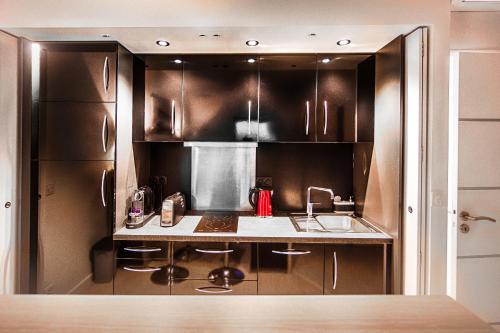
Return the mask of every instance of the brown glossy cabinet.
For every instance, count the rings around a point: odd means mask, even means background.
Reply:
[[[257,141],[258,119],[258,61],[248,63],[248,59],[257,59],[249,55],[193,55],[184,57],[184,105],[183,140],[188,141]]]
[[[324,290],[324,295],[343,294],[386,294],[386,277],[385,273],[384,253],[385,249],[384,245],[340,244],[326,245],[325,250],[325,267]]]
[[[356,74],[357,62],[367,57],[362,55],[332,55],[320,55],[318,59],[318,87],[317,126],[317,140],[325,142],[355,142],[356,92]]]
[[[116,102],[117,52],[117,44],[111,43],[94,43],[90,44],[72,43],[43,43],[40,53],[40,101],[67,101],[90,102]]]
[[[113,160],[115,153],[115,103],[53,102],[39,102],[39,157],[43,160]]]
[[[260,100],[259,141],[289,141],[304,142],[316,140],[316,82],[317,60],[316,55],[270,55],[261,57],[260,66]]]
[[[145,76],[144,101],[145,108],[144,121],[144,132],[146,141],[178,141],[182,139],[183,109],[183,97],[182,93],[183,85],[183,65],[181,57],[173,55],[163,56],[147,56],[145,60],[146,64]]]
[[[259,294],[268,295],[318,295],[323,294],[323,290],[324,244],[319,244],[261,243],[259,246],[259,269],[258,284]]]
[[[117,262],[117,268],[114,280],[114,294],[121,295],[170,295],[170,290],[171,280],[169,277],[169,260],[128,259],[119,259]]]

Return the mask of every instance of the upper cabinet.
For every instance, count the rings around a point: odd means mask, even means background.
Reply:
[[[318,93],[317,122],[317,140],[329,142],[355,142],[356,120],[356,69],[358,63],[368,56],[364,55],[354,55],[324,54],[318,56]]]
[[[316,55],[275,55],[271,56],[262,56],[260,66],[260,108],[259,131],[259,141],[296,141],[300,142],[316,140],[316,86],[317,60]]]
[[[188,141],[256,141],[258,126],[258,63],[255,58],[250,55],[192,55],[184,58],[184,107],[183,140]]]
[[[146,60],[145,77],[145,85],[144,104],[145,108],[144,123],[144,132],[145,140],[150,141],[176,141],[181,140],[182,133],[181,130],[183,118],[183,94],[182,90],[183,80],[183,67],[182,58],[175,56],[165,56],[148,56]]]
[[[363,61],[358,65],[357,76],[357,141],[360,142],[374,142],[374,126],[375,82],[375,56],[373,55]]]
[[[40,53],[40,77],[44,79],[40,80],[40,101],[47,101],[103,102],[114,102],[116,98],[116,56],[117,44],[98,43],[88,44],[59,44],[44,43]]]

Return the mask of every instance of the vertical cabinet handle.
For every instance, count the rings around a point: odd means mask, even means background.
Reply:
[[[326,135],[327,133],[328,115],[328,103],[325,99],[324,104],[324,123],[323,134]]]
[[[251,134],[251,109],[252,103],[250,99],[248,102],[248,135],[250,138]]]
[[[171,107],[171,134],[174,135],[175,133],[175,100],[172,100]]]
[[[106,55],[104,62],[103,71],[103,84],[105,92],[107,93],[109,88],[109,59]]]
[[[309,135],[309,128],[310,116],[310,112],[309,101],[306,101],[306,119],[305,134],[308,135]]]
[[[332,286],[334,291],[336,289],[338,273],[338,265],[336,252],[334,250],[333,257],[333,284]]]
[[[107,114],[106,114],[103,119],[102,130],[102,144],[104,153],[108,152],[107,151],[108,133],[108,129]]]
[[[105,194],[105,184],[107,173],[107,171],[105,170],[103,170],[101,181],[101,198],[103,207],[105,207],[107,206]]]

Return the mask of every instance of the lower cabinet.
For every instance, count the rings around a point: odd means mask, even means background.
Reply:
[[[259,262],[258,289],[259,294],[268,295],[316,295],[323,294],[323,290],[324,244],[319,244],[273,243],[270,244],[262,243],[259,246]]]
[[[114,293],[124,295],[291,295],[304,295],[386,294],[386,250],[388,245],[378,244],[319,244],[297,243],[234,243],[212,242],[115,242],[117,249],[117,265],[114,281]]]
[[[170,295],[169,265],[168,261],[158,260],[126,259],[118,259],[117,264],[117,269],[114,280],[114,294],[121,295]]]
[[[217,285],[208,280],[176,280],[172,285],[172,295],[257,295],[257,281],[243,281],[226,285]]]
[[[324,295],[345,294],[385,294],[386,285],[385,280],[384,249],[384,245],[343,244],[339,245],[325,245]]]

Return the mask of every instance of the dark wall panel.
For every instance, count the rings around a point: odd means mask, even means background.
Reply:
[[[182,143],[155,143],[151,145],[150,176],[167,176],[167,196],[176,192],[180,192],[184,194],[186,198],[187,208],[191,210],[191,148],[184,147]]]
[[[371,56],[358,65],[357,78],[357,135],[358,133],[357,142],[373,142],[374,136],[374,114],[375,92],[375,56]]]
[[[308,186],[316,186],[332,188],[335,194],[346,198],[353,193],[352,185],[353,165],[352,144],[314,144],[302,143],[290,144],[270,143],[264,144],[260,142],[257,151],[257,177],[272,177],[274,193],[273,200],[274,208],[283,211],[306,210],[306,192]],[[313,201],[322,203],[315,207],[315,211],[332,209],[329,194],[315,191],[312,197]]]

